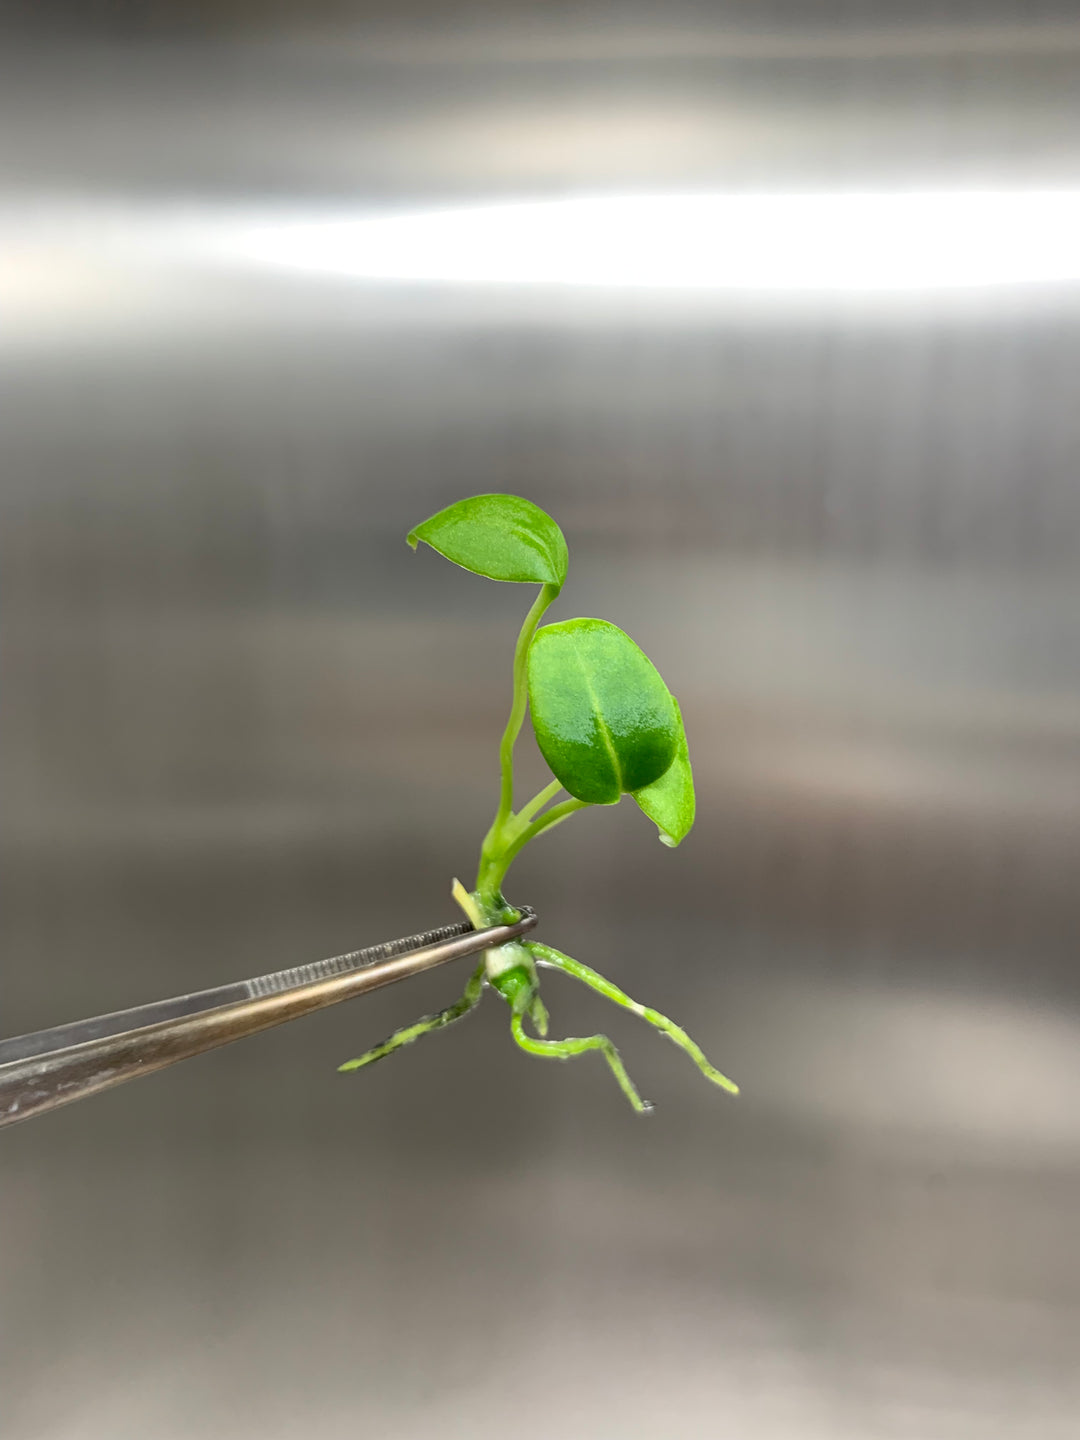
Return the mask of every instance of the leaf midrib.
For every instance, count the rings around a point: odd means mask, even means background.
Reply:
[[[593,712],[602,741],[611,761],[615,780],[620,797],[623,789],[623,777],[622,770],[614,744],[613,738],[602,713],[599,698],[592,684],[589,673],[579,653],[575,636],[574,657],[581,673],[584,685],[593,707]]]

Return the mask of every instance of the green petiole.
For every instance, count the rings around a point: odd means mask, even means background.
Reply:
[[[511,815],[514,794],[513,751],[525,718],[527,706],[527,691],[526,668],[529,648],[541,618],[559,593],[559,586],[546,582],[528,613],[519,633],[515,649],[513,664],[513,695],[511,712],[501,740],[499,753],[501,777],[500,804],[493,827],[497,832]]]
[[[549,785],[545,787],[517,812],[517,821],[522,822],[531,821],[562,789],[561,781],[553,780]]]

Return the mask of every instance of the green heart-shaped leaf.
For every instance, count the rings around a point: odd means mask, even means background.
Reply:
[[[661,841],[670,847],[676,847],[692,828],[695,817],[695,793],[685,731],[678,702],[673,699],[678,723],[678,741],[675,756],[670,766],[657,780],[633,793],[633,797],[644,813],[657,825]]]
[[[659,779],[671,764],[677,751],[680,722],[673,698],[650,660],[627,634],[617,627],[600,619],[580,618],[539,628],[529,649],[528,682],[530,708],[538,745],[553,774],[573,797],[594,804],[615,804],[623,793],[634,792]]]
[[[454,563],[477,574],[500,581],[548,584],[561,588],[566,578],[569,552],[559,526],[541,508],[521,497],[505,494],[485,494],[462,500],[437,513],[411,531],[406,539],[413,550],[421,540]]]

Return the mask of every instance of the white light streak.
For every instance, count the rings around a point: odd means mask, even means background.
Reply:
[[[335,218],[244,223],[219,237],[229,254],[257,265],[365,281],[723,291],[915,291],[1059,283],[1080,280],[1080,191],[998,191],[804,194],[732,194],[572,199],[481,206],[366,218]]]

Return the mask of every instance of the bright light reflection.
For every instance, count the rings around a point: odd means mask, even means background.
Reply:
[[[584,199],[498,205],[374,218],[255,224],[233,235],[227,248],[256,264],[376,281],[767,291],[887,291],[1033,284],[1080,280],[1080,192],[1014,192],[776,195],[750,194]]]

